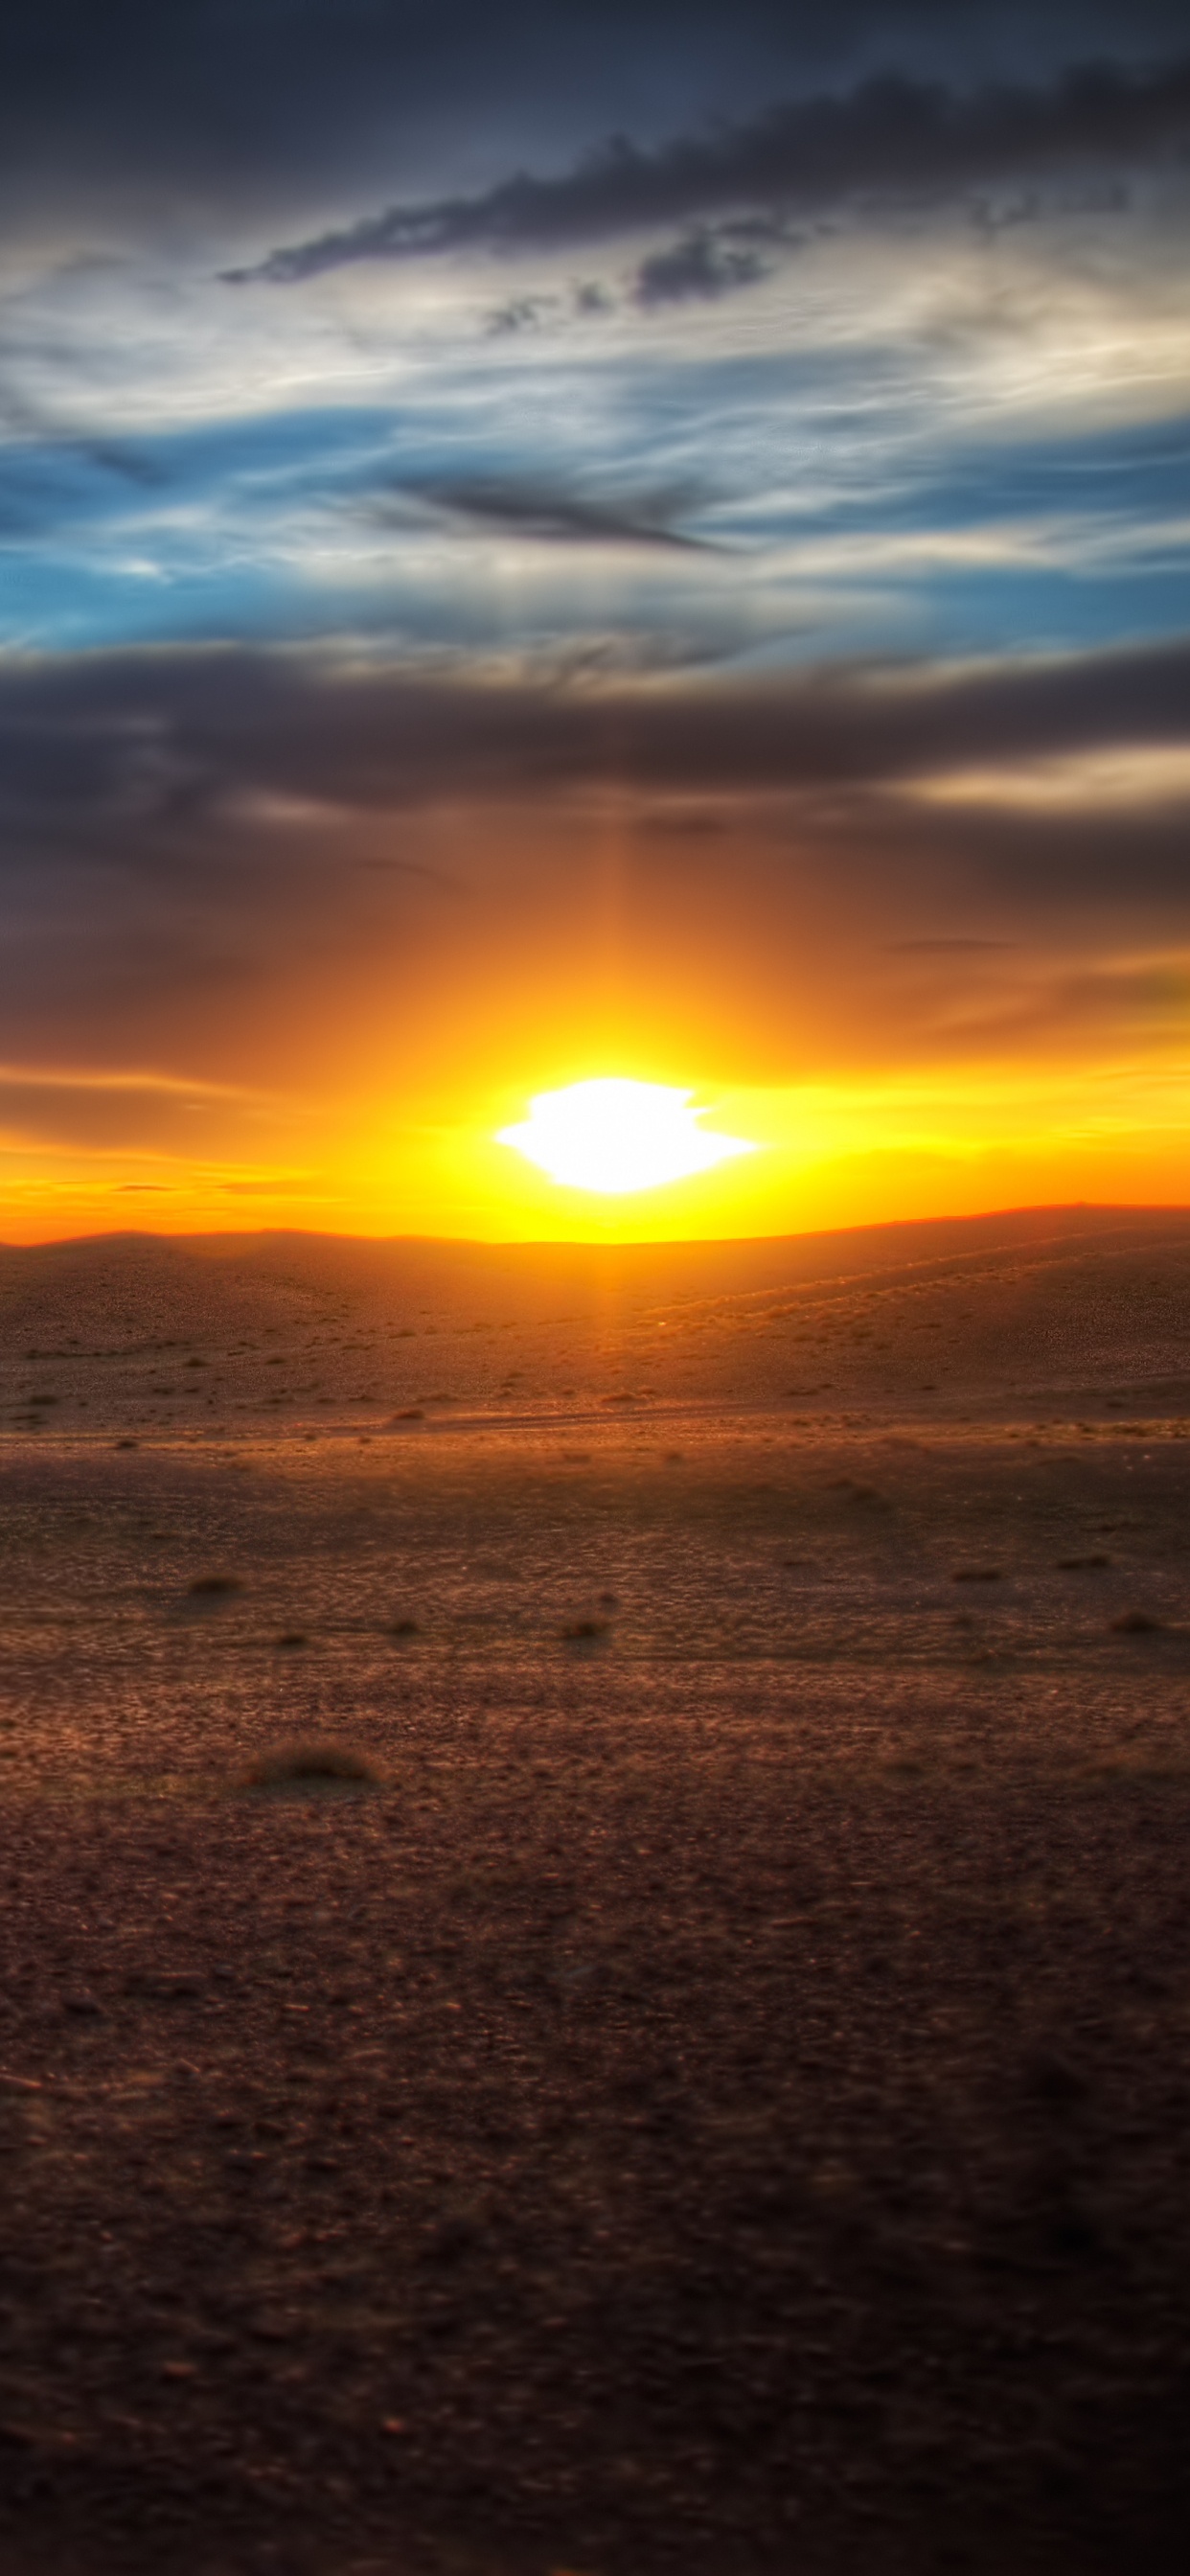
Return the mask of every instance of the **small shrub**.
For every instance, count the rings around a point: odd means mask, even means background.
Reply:
[[[245,1776],[247,1786],[261,1788],[275,1788],[328,1785],[375,1785],[378,1775],[366,1759],[349,1748],[329,1742],[311,1741],[283,1747],[259,1757],[249,1768]]]

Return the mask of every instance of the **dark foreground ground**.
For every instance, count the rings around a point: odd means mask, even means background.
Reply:
[[[1011,2576],[1181,2570],[1190,2522],[1190,1222],[1084,1218],[836,1249],[762,1247],[717,1274],[568,1275],[485,1274],[301,1247],[216,1261],[132,1246],[6,1259],[0,1738],[0,2569],[13,2576],[289,2576],[661,2576]],[[313,1740],[358,1758],[359,1780],[285,1777],[289,1749]]]

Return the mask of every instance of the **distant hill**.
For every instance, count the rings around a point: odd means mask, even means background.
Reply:
[[[499,1419],[596,1407],[782,1403],[822,1414],[858,1405],[936,1416],[974,1401],[1015,1406],[1156,1401],[1190,1417],[1190,1209],[1038,1209],[754,1241],[609,1247],[348,1239],[293,1233],[164,1238],[126,1234],[0,1253],[0,1418],[11,1430],[175,1436],[187,1425],[214,1437],[265,1425],[319,1431],[449,1419],[449,1408]]]

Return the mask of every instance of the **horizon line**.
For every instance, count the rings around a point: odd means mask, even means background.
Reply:
[[[419,1234],[357,1234],[302,1227],[214,1228],[175,1231],[123,1228],[21,1243],[0,1240],[0,1257],[119,1245],[165,1246],[281,1242],[389,1250],[405,1247],[523,1253],[548,1251],[573,1253],[692,1252],[925,1230],[929,1228],[977,1226],[1048,1217],[1190,1217],[1190,1201],[1075,1201],[1027,1203],[981,1210],[876,1219],[843,1226],[805,1228],[736,1236],[646,1236],[610,1241],[607,1236],[522,1238]]]

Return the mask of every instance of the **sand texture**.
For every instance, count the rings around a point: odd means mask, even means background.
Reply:
[[[252,1239],[183,1247],[129,1240],[0,1256],[0,2570],[28,2576],[285,2576],[661,2576],[1091,2576],[1181,2568],[1190,2516],[1190,1217],[1085,1211],[793,1242],[614,1254]]]

